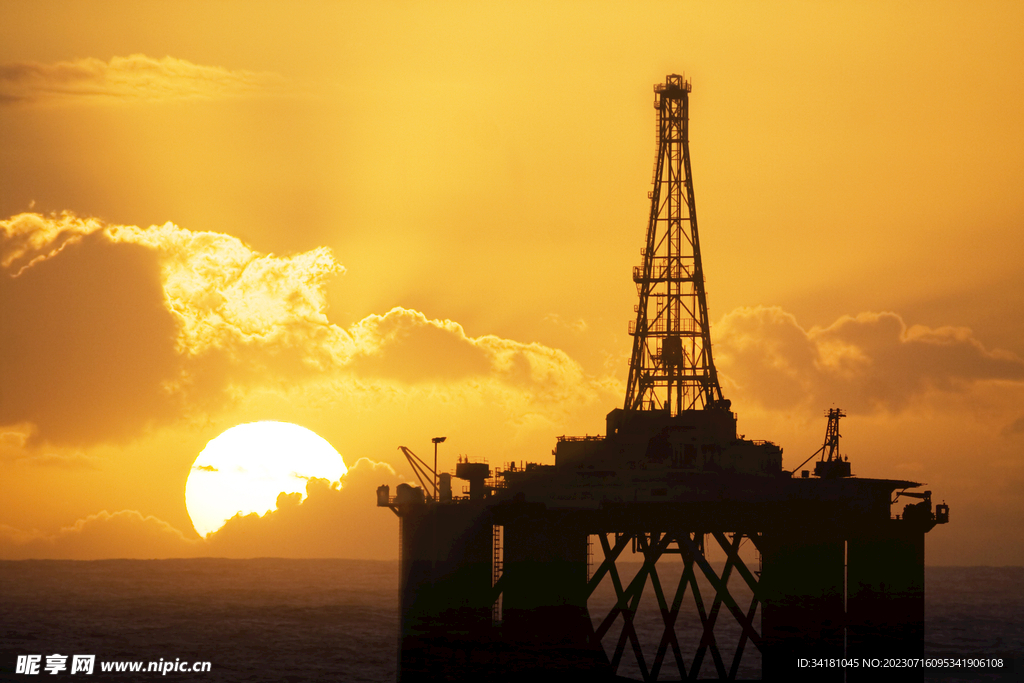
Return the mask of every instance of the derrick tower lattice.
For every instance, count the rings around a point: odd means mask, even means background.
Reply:
[[[822,448],[822,461],[842,461],[839,451],[839,443],[840,439],[839,426],[839,421],[841,417],[845,417],[846,413],[841,409],[837,408],[827,409],[826,415],[828,419],[824,444]]]
[[[688,145],[688,97],[691,84],[678,75],[668,75],[665,83],[655,86],[658,130],[658,151],[655,165],[650,214],[642,265],[634,268],[633,276],[639,295],[635,320],[628,327],[634,338],[625,403],[625,410],[665,410],[674,415],[685,410],[725,406],[712,354]]]

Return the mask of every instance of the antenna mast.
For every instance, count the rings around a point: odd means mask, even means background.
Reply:
[[[635,321],[630,323],[629,332],[634,338],[625,403],[625,410],[663,410],[674,416],[683,410],[726,407],[713,362],[688,146],[688,96],[692,87],[681,75],[668,75],[664,84],[655,85],[658,133],[658,152],[655,164],[650,214],[642,266],[634,267],[633,276],[639,295]]]

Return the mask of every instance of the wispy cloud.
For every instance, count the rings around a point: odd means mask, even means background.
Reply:
[[[159,60],[140,53],[125,57],[112,57],[107,63],[95,57],[54,63],[22,62],[0,64],[0,104],[52,102],[91,102],[160,101],[190,99],[209,99],[254,94],[281,88],[282,80],[278,75],[195,64],[183,59],[166,56]]]
[[[1009,424],[1003,429],[1002,434],[1005,436],[1017,436],[1024,435],[1024,417],[1023,415]]]

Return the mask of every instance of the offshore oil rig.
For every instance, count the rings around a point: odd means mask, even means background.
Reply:
[[[737,436],[736,416],[721,389],[713,359],[688,146],[688,80],[671,74],[655,88],[658,146],[643,262],[632,271],[639,299],[629,330],[634,340],[624,405],[608,413],[605,436],[559,437],[552,464],[528,463],[493,471],[487,463],[460,458],[454,473],[437,471],[437,436],[433,467],[402,446],[422,486],[379,487],[376,505],[389,508],[400,517],[400,619],[398,677],[400,681],[519,680],[540,673],[584,674],[595,680],[623,680],[623,655],[630,653],[640,680],[738,679],[745,653],[759,652],[762,680],[856,680],[874,675],[870,669],[817,665],[828,660],[923,656],[924,534],[948,520],[948,505],[932,506],[930,491],[911,481],[857,478],[839,451],[840,408],[827,410],[826,436],[813,471],[784,470],[780,446]],[[657,647],[645,649],[637,624],[637,606],[648,585],[659,605]],[[588,604],[600,584],[610,578],[614,593],[613,606],[599,614]],[[696,648],[684,648],[676,630],[687,618],[701,632]],[[623,581],[620,570],[627,557],[640,555],[642,563],[631,580]],[[662,583],[667,562],[683,569],[670,586]],[[744,561],[740,547],[752,543],[759,562]],[[725,621],[740,635],[727,643],[720,634]],[[892,514],[899,496],[917,500]],[[461,494],[453,492],[452,477],[467,482]],[[684,602],[697,613],[683,615]],[[923,669],[901,669],[912,677]]]

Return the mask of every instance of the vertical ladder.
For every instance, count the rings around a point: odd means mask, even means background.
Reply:
[[[492,587],[496,585],[501,576],[503,567],[502,536],[502,526],[498,525],[492,525],[492,541],[493,553],[492,576]],[[502,602],[502,595],[498,594],[492,607],[492,623],[496,625],[500,624],[502,616],[501,610]]]
[[[593,551],[593,541],[592,536],[588,534],[587,537],[587,583],[589,584],[590,580],[592,577]]]

